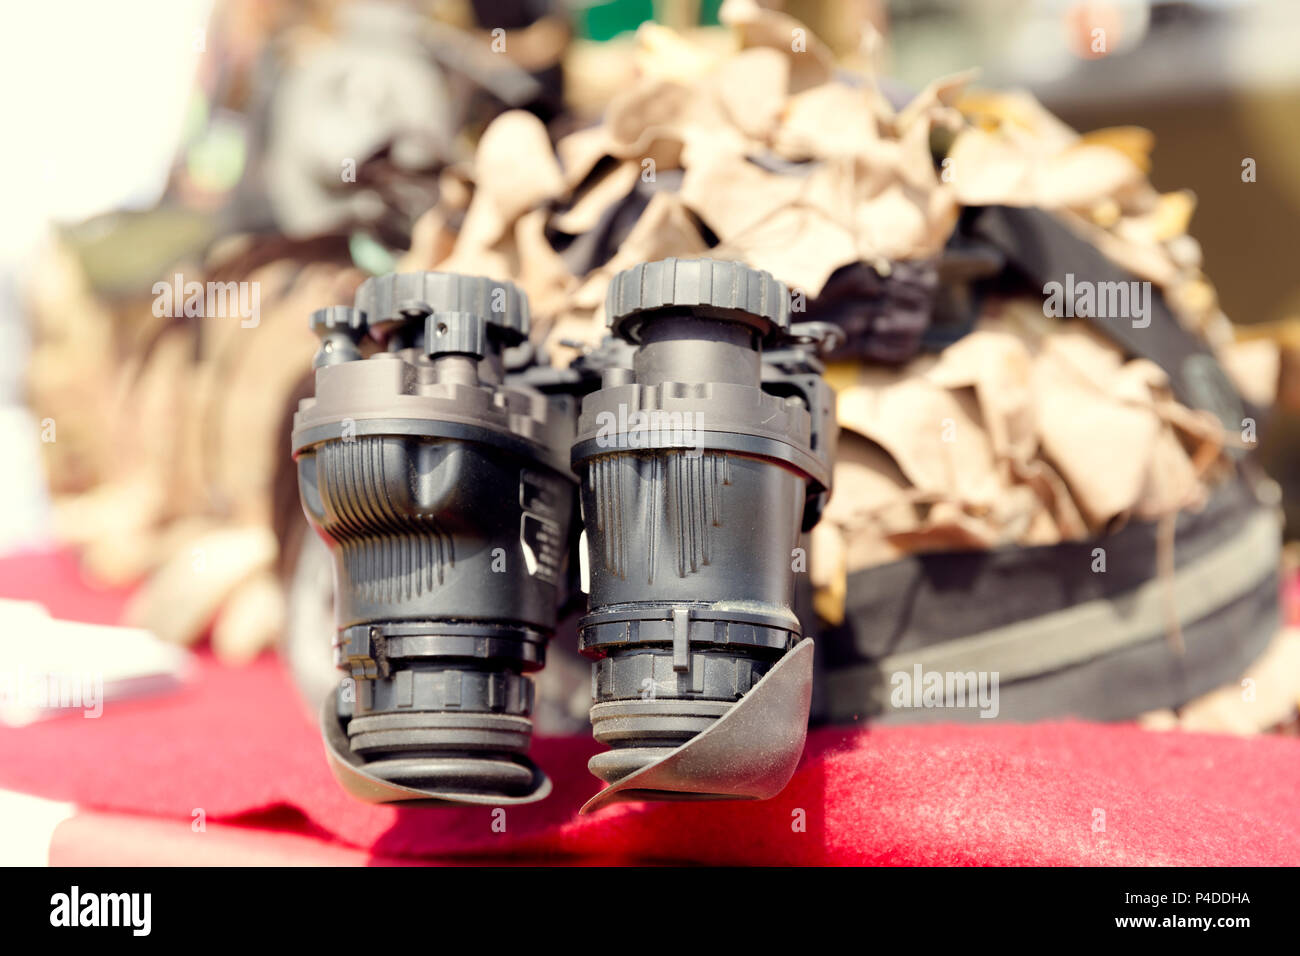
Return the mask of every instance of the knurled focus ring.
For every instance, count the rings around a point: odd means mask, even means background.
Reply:
[[[481,316],[487,324],[504,333],[511,344],[525,340],[530,328],[528,301],[520,288],[510,282],[480,277],[437,272],[412,272],[373,277],[362,283],[355,297],[355,308],[365,313],[372,326],[440,312],[466,312]]]
[[[775,330],[787,330],[790,323],[789,294],[785,286],[770,274],[738,262],[717,260],[668,258],[663,260],[639,264],[615,275],[609,285],[606,298],[607,323],[612,332],[632,342],[640,341],[640,326],[649,318],[666,312],[688,310],[700,315],[744,322],[755,327],[764,337]]]

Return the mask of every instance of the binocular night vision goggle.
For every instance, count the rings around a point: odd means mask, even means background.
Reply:
[[[304,511],[333,554],[336,597],[335,662],[346,676],[323,706],[322,726],[330,768],[351,795],[370,802],[416,801],[501,806],[540,800],[552,784],[528,756],[535,690],[528,674],[542,668],[559,607],[579,585],[570,555],[582,549],[588,610],[578,623],[580,652],[592,662],[593,736],[610,748],[592,758],[588,768],[608,785],[583,810],[629,799],[763,799],[777,794],[791,778],[804,746],[812,685],[812,648],[793,609],[802,535],[816,524],[829,489],[836,428],[831,395],[815,353],[826,328],[791,324],[788,290],[770,275],[730,261],[668,259],[636,266],[613,277],[605,304],[611,337],[561,370],[544,363],[530,344],[526,296],[512,283],[430,271],[371,278],[360,287],[353,305],[318,310],[315,393],[295,414],[292,441]]]

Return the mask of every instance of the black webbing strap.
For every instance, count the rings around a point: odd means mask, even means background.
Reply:
[[[1149,325],[1137,329],[1125,318],[1078,315],[1122,348],[1129,356],[1149,359],[1167,372],[1175,396],[1186,405],[1213,412],[1230,432],[1240,431],[1244,416],[1258,417],[1260,410],[1247,405],[1204,342],[1181,325],[1170,310],[1159,287],[1151,290]],[[972,235],[989,243],[1005,254],[1009,266],[1039,290],[1051,282],[1065,283],[1067,274],[1073,274],[1075,283],[1086,281],[1099,288],[1103,283],[1133,283],[1141,280],[1111,261],[1102,252],[1052,215],[1040,209],[990,206],[969,210],[965,229]]]

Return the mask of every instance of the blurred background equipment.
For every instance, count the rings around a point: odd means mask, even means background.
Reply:
[[[0,676],[0,724],[17,726],[79,710],[83,718],[98,719],[106,706],[134,696],[178,690],[191,668],[190,655],[183,649],[164,643],[145,631],[56,619],[39,603],[0,599],[0,633],[3,637],[6,668]]]

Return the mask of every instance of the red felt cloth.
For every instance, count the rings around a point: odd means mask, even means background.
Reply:
[[[363,850],[321,840],[295,831],[294,827],[242,826],[208,822],[198,831],[191,821],[146,816],[88,811],[76,814],[56,826],[50,841],[48,863],[52,866],[331,866],[398,865],[412,862],[408,859],[376,857]]]
[[[496,832],[491,809],[419,809],[362,805],[342,794],[325,767],[320,742],[281,665],[270,655],[243,669],[229,669],[202,655],[197,680],[182,693],[109,705],[99,720],[70,716],[20,729],[0,729],[0,787],[73,802],[98,811],[143,814],[187,823],[200,808],[210,824],[246,822],[337,846],[341,863],[359,848],[376,861],[456,855],[611,862],[991,864],[1300,864],[1300,741],[1275,737],[1239,738],[1145,732],[1131,726],[1071,722],[1033,725],[939,726],[877,730],[829,729],[813,732],[797,777],[779,797],[762,803],[624,805],[581,819],[575,810],[598,786],[584,765],[597,746],[587,738],[537,739],[533,754],[555,781],[555,793],[545,802],[507,810],[505,832]],[[40,599],[58,616],[113,621],[123,596],[89,590],[66,555],[0,560],[0,596]]]

